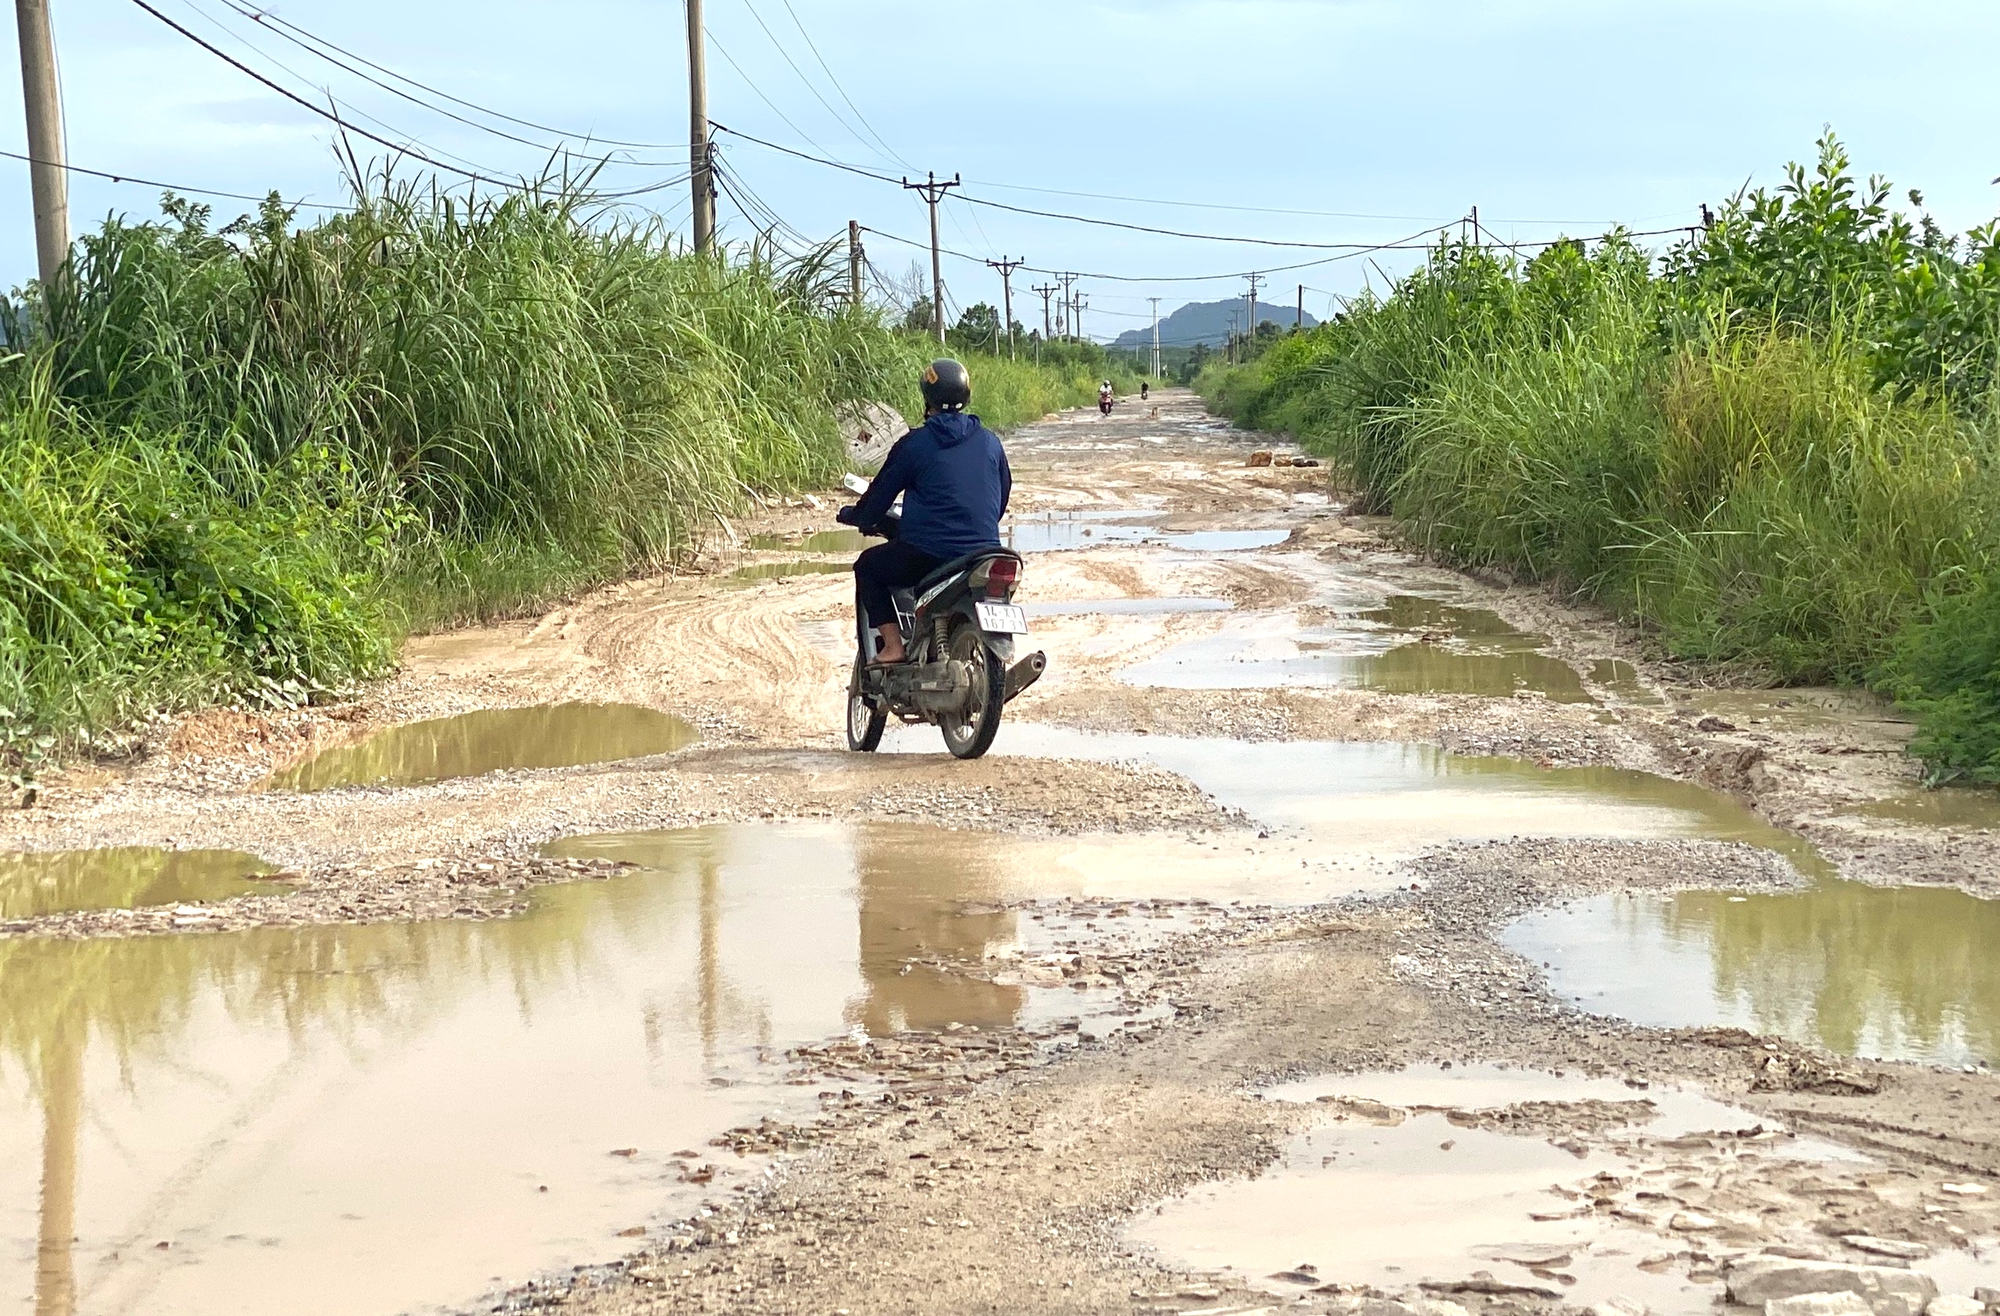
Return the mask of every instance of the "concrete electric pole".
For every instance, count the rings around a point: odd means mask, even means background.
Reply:
[[[858,221],[850,220],[848,227],[848,252],[851,305],[858,310],[862,304],[862,270],[864,254],[860,238],[860,228]]]
[[[940,182],[932,172],[923,183],[912,183],[906,178],[901,181],[904,188],[921,192],[928,204],[933,277],[933,309],[936,338],[941,346],[945,341],[945,330],[938,216],[938,205],[950,188],[961,186],[957,174],[950,181]]]
[[[48,0],[16,0],[31,180],[32,203],[40,279],[45,291],[52,288],[69,258],[70,243],[65,148],[60,94]]]
[[[989,260],[985,262],[988,266],[999,270],[1003,279],[1003,322],[1006,332],[1009,358],[1013,359],[1015,355],[1015,340],[1011,310],[1011,273],[1025,263],[1025,257],[1010,261],[1004,258],[997,261]]]
[[[707,106],[705,62],[705,41],[702,0],[685,0],[688,29],[690,111],[690,178],[692,194],[692,233],[696,254],[705,255],[713,250],[715,222],[715,194],[712,152]]]
[[[1249,275],[1247,336],[1249,342],[1254,342],[1257,331],[1257,297],[1260,275],[1254,272]]]
[[[1157,297],[1151,297],[1152,317],[1152,375],[1156,378],[1161,377],[1161,356],[1160,352],[1158,307],[1161,299]]]

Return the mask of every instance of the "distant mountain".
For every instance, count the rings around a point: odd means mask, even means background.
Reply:
[[[1161,347],[1188,347],[1199,341],[1217,347],[1223,345],[1233,325],[1240,332],[1249,306],[1243,297],[1210,302],[1188,303],[1162,318],[1159,330]],[[1260,300],[1257,307],[1258,322],[1273,322],[1288,329],[1298,321],[1295,304],[1280,302],[1274,305]],[[1151,346],[1153,332],[1149,326],[1123,332],[1113,341],[1116,347],[1137,348]],[[1309,328],[1320,322],[1308,311],[1302,323]]]

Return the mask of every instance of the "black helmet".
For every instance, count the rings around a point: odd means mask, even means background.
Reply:
[[[952,359],[939,359],[931,362],[922,375],[920,385],[923,399],[927,407],[942,410],[960,410],[971,401],[971,383],[969,373],[961,363]]]

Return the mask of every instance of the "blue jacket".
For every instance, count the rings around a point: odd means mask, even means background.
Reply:
[[[1000,544],[999,521],[1006,511],[1011,493],[1011,472],[1000,440],[970,413],[939,412],[897,442],[855,510],[855,523],[865,529],[880,524],[898,493],[905,495],[898,538],[916,549],[947,560]]]

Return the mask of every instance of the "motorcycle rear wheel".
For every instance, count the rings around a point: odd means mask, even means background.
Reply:
[[[857,752],[873,752],[878,748],[884,732],[887,716],[886,706],[872,704],[862,693],[864,672],[862,660],[857,656],[851,678],[847,709],[847,742],[849,750]]]
[[[950,635],[948,653],[952,660],[969,662],[972,672],[972,685],[966,714],[940,714],[938,722],[948,749],[958,759],[975,759],[987,752],[996,737],[1005,700],[1006,676],[1005,666],[993,660],[979,628],[968,621],[961,621]]]

